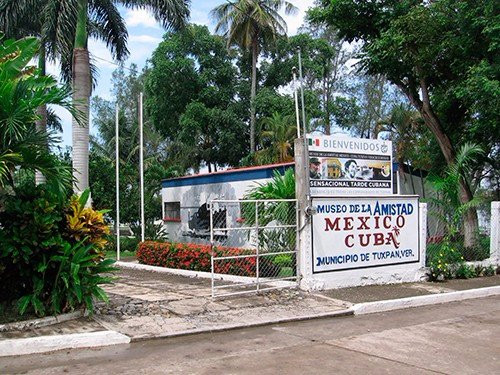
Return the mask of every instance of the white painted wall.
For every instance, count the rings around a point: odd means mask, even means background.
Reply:
[[[165,188],[162,189],[162,210],[164,210],[164,202],[180,202],[180,207],[181,222],[164,222],[168,235],[170,240],[178,242],[205,243],[209,243],[208,238],[194,238],[186,235],[190,230],[188,223],[191,217],[199,208],[203,204],[215,199],[223,199],[227,200],[242,199],[245,194],[251,189],[257,186],[257,184],[264,184],[270,181],[272,178],[262,178],[264,179],[229,182]],[[165,217],[164,211],[162,216]]]

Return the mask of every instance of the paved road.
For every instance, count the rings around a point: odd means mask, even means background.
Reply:
[[[209,334],[140,342],[132,344],[93,350],[79,350],[65,351],[49,354],[0,359],[0,373],[53,374],[223,374],[417,374],[437,373],[458,374],[500,374],[500,297],[486,298],[406,310],[361,316],[315,320]]]

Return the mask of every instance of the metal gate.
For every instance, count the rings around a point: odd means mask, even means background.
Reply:
[[[209,203],[210,217],[210,237],[212,248],[211,261],[212,283],[212,297],[217,297],[257,292],[289,287],[296,287],[298,282],[297,257],[298,229],[297,224],[298,220],[297,201],[293,199],[283,200],[214,200]]]

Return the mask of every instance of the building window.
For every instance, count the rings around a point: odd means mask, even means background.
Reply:
[[[179,222],[181,221],[180,214],[180,202],[165,202],[164,205],[164,219],[162,220],[169,222]]]

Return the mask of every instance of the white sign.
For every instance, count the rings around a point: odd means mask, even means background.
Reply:
[[[343,138],[331,136],[318,136],[308,135],[310,179],[310,188],[311,196],[365,195],[388,195],[393,194],[392,185],[392,143],[388,141],[352,138]]]
[[[391,197],[327,198],[313,198],[313,206],[317,211],[312,220],[312,243],[313,273],[317,273],[419,262],[418,196],[391,196]]]

